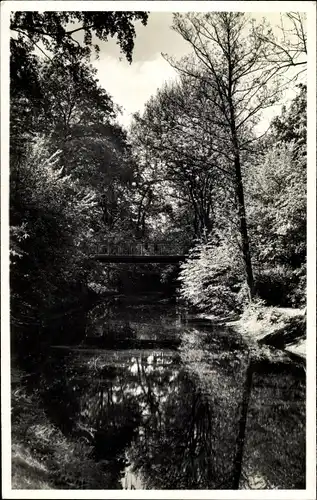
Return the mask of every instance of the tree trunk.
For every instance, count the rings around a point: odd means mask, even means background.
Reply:
[[[246,218],[244,196],[243,185],[242,180],[240,160],[239,154],[236,154],[235,159],[236,188],[236,192],[238,207],[238,212],[242,245],[242,249],[245,268],[247,283],[249,288],[250,294],[250,298],[252,299],[254,295],[254,280],[253,275],[251,258],[250,251],[250,245],[247,227]]]
[[[234,156],[234,162],[236,181],[236,192],[238,208],[238,213],[242,246],[242,250],[246,276],[248,288],[249,288],[250,300],[254,297],[254,283],[251,258],[248,232],[247,228],[245,207],[243,183],[242,180],[239,143],[237,131],[236,116],[236,112],[233,97],[233,72],[234,64],[231,58],[231,49],[229,43],[228,62],[229,60],[228,77],[228,98],[230,118],[230,127],[231,131]],[[229,36],[229,30],[228,32],[228,38]]]

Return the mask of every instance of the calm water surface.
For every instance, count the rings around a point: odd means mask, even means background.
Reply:
[[[66,325],[57,345],[51,347],[49,356],[41,368],[42,376],[41,384],[46,410],[53,422],[67,435],[75,436],[91,446],[94,459],[102,463],[109,480],[109,489],[164,489],[305,488],[305,377],[300,371],[292,372],[286,366],[260,365],[250,368],[249,350],[240,337],[224,327],[210,326],[188,322],[180,309],[163,306],[123,306],[109,309],[105,304],[100,304],[74,324]]]

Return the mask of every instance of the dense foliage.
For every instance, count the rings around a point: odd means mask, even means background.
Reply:
[[[43,140],[38,139],[29,145],[24,159],[18,166],[14,165],[11,172],[11,210],[12,262],[11,283],[20,300],[26,299],[40,307],[46,304],[53,305],[58,297],[63,297],[65,291],[77,283],[79,278],[83,279],[84,267],[80,265],[85,255],[85,249],[91,237],[90,227],[100,219],[100,211],[96,204],[96,192],[80,185],[78,180],[63,174],[63,167],[58,169],[59,151],[51,156]],[[45,295],[43,288],[45,284]]]
[[[278,101],[286,84],[274,62],[274,79],[271,55],[275,43],[263,24],[255,29],[246,15],[227,13],[175,16],[174,29],[188,42],[194,53],[180,61],[170,61],[178,72],[178,79],[162,87],[146,104],[144,113],[136,115],[128,134],[118,123],[119,108],[99,82],[89,57],[95,47],[95,38],[104,41],[116,35],[123,54],[131,61],[135,33],[133,23],[138,20],[146,25],[147,13],[118,13],[68,12],[58,13],[17,12],[12,15],[11,30],[10,205],[12,316],[29,315],[30,308],[35,316],[89,288],[97,291],[114,288],[120,291],[147,290],[175,290],[177,267],[141,266],[128,268],[112,265],[106,268],[88,258],[107,243],[116,246],[136,241],[147,244],[164,241],[173,253],[192,251],[180,274],[180,294],[194,307],[219,314],[241,310],[246,302],[256,295],[270,304],[300,306],[305,302],[306,231],[306,87],[299,84],[297,97],[272,121],[269,133],[258,139],[255,128],[263,109]]]
[[[247,294],[240,274],[231,264],[230,277],[237,273],[234,291],[241,290],[241,296],[253,299],[258,295],[270,303],[282,305],[299,305],[303,303],[305,292],[305,159],[306,95],[305,86],[299,84],[299,93],[289,110],[283,108],[281,116],[273,120],[270,132],[260,138],[256,128],[263,110],[278,102],[289,83],[286,73],[289,66],[305,66],[306,62],[302,59],[305,36],[302,29],[297,51],[287,65],[283,58],[293,46],[276,40],[265,24],[255,25],[244,13],[175,14],[173,27],[189,45],[193,53],[179,61],[166,57],[178,73],[178,80],[162,88],[149,101],[142,116],[136,115],[132,130],[132,136],[138,159],[144,165],[142,175],[150,190],[152,205],[163,197],[167,202],[166,227],[178,229],[179,213],[182,217],[183,241],[199,240],[199,247],[183,268],[181,275],[181,294],[193,305],[222,312],[228,308],[227,300],[232,294],[232,279],[226,278],[227,273],[214,274],[212,263],[221,270],[221,249],[234,263],[243,262],[242,278],[249,290]],[[294,25],[303,27],[302,16],[287,17],[295,31]],[[232,301],[232,308],[239,310],[242,303]]]
[[[245,285],[242,260],[238,258],[239,252],[233,241],[218,241],[216,246],[210,241],[196,246],[191,256],[184,266],[180,274],[180,278],[182,285],[181,294],[187,301],[198,309],[217,314],[227,314],[233,311],[241,311],[248,295]]]
[[[272,121],[272,130],[262,153],[248,171],[247,184],[250,228],[253,244],[253,255],[257,276],[257,286],[261,297],[271,304],[278,305],[299,306],[305,304],[306,284],[306,96],[306,86],[299,86],[298,94],[288,108],[283,108],[281,115]]]
[[[147,13],[129,11],[117,12],[105,11],[107,12],[80,11],[66,12],[68,11],[42,12],[32,11],[26,12],[17,11],[12,14],[10,28],[16,37],[12,40],[14,50],[23,49],[27,51],[30,47],[42,43],[45,50],[59,54],[89,56],[92,50],[99,52],[99,45],[93,42],[93,36],[102,41],[107,41],[109,37],[116,37],[122,51],[126,56],[131,63],[134,44],[135,32],[133,21],[139,20],[146,26],[148,16]],[[75,34],[83,31],[83,44],[79,44]]]
[[[305,304],[306,294],[306,86],[299,86],[298,94],[288,108],[284,107],[281,114],[272,121],[271,132],[258,150],[256,155],[250,155],[251,159],[247,164],[244,174],[246,193],[246,206],[252,253],[252,262],[254,270],[256,294],[268,304],[273,305],[301,307]],[[239,265],[239,249],[237,243],[238,239],[234,226],[227,225],[227,231],[222,233],[224,241],[214,245],[211,239],[197,247],[198,257],[192,257],[184,265],[180,277],[182,285],[182,295],[194,305],[202,309],[220,313],[230,310],[240,310],[246,299],[243,274]]]
[[[12,320],[27,322],[38,321],[54,306],[75,300],[78,294],[87,293],[89,284],[98,281],[103,287],[116,285],[120,276],[116,269],[107,272],[88,258],[101,247],[106,238],[117,239],[132,238],[135,226],[130,192],[135,173],[125,132],[117,123],[118,109],[110,95],[99,85],[95,70],[84,56],[88,56],[92,47],[91,36],[93,32],[101,40],[117,35],[122,50],[131,61],[134,35],[133,20],[141,19],[144,24],[148,16],[143,13],[105,13],[101,15],[92,13],[24,13],[12,14],[10,140],[10,220],[11,290]],[[67,30],[71,21],[81,23],[86,34],[83,46],[73,40]],[[38,48],[39,42],[49,54],[44,56]]]

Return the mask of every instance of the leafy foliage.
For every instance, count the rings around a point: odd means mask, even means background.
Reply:
[[[218,140],[217,152],[228,160],[235,193],[235,204],[238,217],[241,242],[241,249],[244,261],[246,277],[251,296],[255,295],[254,277],[251,254],[251,248],[246,213],[244,177],[241,173],[245,170],[246,156],[251,144],[256,140],[254,129],[264,109],[278,102],[284,90],[289,83],[283,74],[290,66],[301,64],[298,60],[306,43],[302,16],[293,14],[288,17],[293,23],[292,35],[297,34],[297,44],[284,48],[279,47],[272,60],[272,48],[277,46],[271,32],[268,37],[265,22],[260,23],[255,30],[255,23],[244,13],[235,12],[199,13],[175,14],[173,28],[190,44],[195,56],[192,60],[185,58],[177,62],[170,58],[168,59],[176,70],[181,74],[189,75],[198,81],[202,94],[217,112],[212,115],[210,121],[213,125],[213,132]],[[288,64],[282,64],[286,54]]]
[[[52,104],[52,98],[47,103],[47,98],[65,93],[65,87],[70,94],[77,96],[87,102],[87,85],[81,86],[84,72],[87,81],[87,72],[80,61],[89,59],[93,49],[98,55],[99,47],[93,37],[105,42],[110,37],[117,37],[120,48],[131,63],[135,34],[133,22],[139,20],[145,25],[148,17],[146,13],[140,12],[60,12],[17,11],[12,13],[10,27],[12,35],[10,42],[10,64],[11,114],[11,154],[18,156],[22,144],[16,137],[26,131],[32,132],[41,130],[37,121],[38,113],[43,112],[43,103],[46,103],[45,113],[58,113],[59,117],[64,119],[64,129],[69,119],[68,113],[69,109],[57,99],[58,108]],[[50,81],[41,86],[40,69],[40,59],[43,55],[45,61],[50,63],[46,69],[46,77],[51,77]],[[88,94],[96,95],[96,81],[88,77],[90,86]],[[102,97],[111,102],[106,93],[99,88],[97,93]],[[81,44],[76,37],[84,32],[84,37]],[[71,87],[69,84],[70,72],[73,72]],[[60,69],[59,78],[56,78],[56,68]],[[105,103],[99,102],[101,110]],[[69,106],[69,94],[66,102]],[[77,86],[73,83],[77,78]],[[62,79],[63,71],[66,78]],[[86,93],[86,98],[82,95]]]
[[[49,155],[45,141],[39,139],[33,144],[29,144],[26,159],[18,165],[11,164],[11,177],[10,204],[12,231],[11,251],[14,265],[11,274],[11,283],[15,293],[34,303],[45,305],[53,304],[55,299],[78,280],[80,273],[84,278],[85,272],[81,264],[82,260],[87,254],[87,247],[92,237],[92,231],[82,229],[91,227],[92,223],[100,218],[100,212],[96,204],[96,193],[91,189],[82,187],[76,179],[63,175],[63,169],[57,167],[59,152]]]
[[[306,88],[300,85],[298,94],[288,108],[282,109],[281,115],[272,120],[272,132],[256,155],[250,155],[244,170],[247,214],[255,279],[256,295],[270,305],[291,306],[304,306],[306,298],[306,117]],[[227,231],[221,233],[225,238],[210,240],[208,244],[200,244],[194,253],[184,265],[180,276],[182,296],[197,308],[221,314],[232,309],[238,310],[249,301],[243,285],[243,275],[239,255],[238,239],[234,238],[236,226],[227,222]]]
[[[28,12],[12,14],[11,62],[10,179],[10,207],[13,307],[14,315],[20,315],[23,306],[32,306],[38,315],[43,308],[52,306],[69,299],[87,286],[87,282],[104,287],[111,278],[86,259],[99,248],[106,238],[114,240],[130,237],[134,229],[129,194],[135,168],[124,131],[115,121],[119,109],[98,82],[96,72],[87,60],[93,48],[92,37],[96,36],[105,41],[108,36],[117,36],[122,50],[131,61],[134,35],[133,20],[139,19],[145,24],[148,15],[142,13]],[[81,31],[86,34],[82,45],[71,37]],[[77,26],[71,34],[71,24],[77,22]]]
[[[219,210],[219,198],[215,194],[217,190],[226,191],[230,182],[226,178],[226,163],[220,156],[219,150],[221,145],[215,134],[214,120],[218,117],[217,108],[202,94],[200,86],[194,78],[182,74],[177,83],[166,85],[147,103],[144,114],[140,116],[136,115],[131,134],[135,151],[140,161],[145,164],[143,176],[145,182],[152,185],[151,193],[155,201],[155,196],[160,199],[163,195],[169,206],[168,217],[173,217],[173,225],[175,225],[178,213],[182,213],[182,222],[186,216],[190,227],[191,236],[201,236],[206,232],[212,232],[215,216],[215,211]]]
[[[283,143],[294,142],[296,149],[293,153],[305,154],[306,149],[307,129],[307,89],[306,85],[300,84],[297,86],[298,92],[295,98],[293,99],[288,108],[284,105],[281,111],[281,114],[273,119],[272,124],[272,132],[276,141]]]
[[[180,295],[198,310],[207,311],[217,315],[224,315],[236,311],[241,311],[244,304],[248,299],[247,289],[245,283],[243,269],[243,263],[239,256],[239,250],[234,242],[224,241],[218,241],[217,245],[213,242],[198,244],[191,253],[189,259],[182,265],[182,269],[179,278],[182,286]]]
[[[148,15],[144,12],[135,12],[131,11],[113,12],[74,11],[70,12],[65,11],[57,12],[20,11],[12,13],[10,29],[17,34],[18,45],[36,46],[41,42],[46,50],[57,53],[66,53],[72,56],[78,54],[82,56],[89,56],[93,47],[98,53],[99,49],[98,44],[93,44],[93,35],[102,41],[107,41],[109,37],[117,37],[121,50],[126,56],[130,63],[132,59],[132,53],[134,45],[135,32],[133,21],[139,20],[146,26]],[[80,31],[84,32],[83,47],[73,35]],[[71,25],[77,26],[72,29]]]
[[[95,71],[88,61],[94,47],[94,37],[102,41],[116,34],[122,50],[131,62],[134,34],[133,22],[139,20],[146,25],[147,13],[43,12],[17,12],[12,15],[11,66],[11,236],[12,284],[17,296],[26,298],[28,283],[32,285],[28,299],[37,304],[54,304],[70,286],[89,283],[92,289],[123,288],[136,283],[174,281],[176,271],[145,267],[126,272],[114,265],[106,272],[101,267],[88,265],[87,257],[107,240],[115,245],[135,239],[145,242],[165,241],[175,253],[189,250],[195,236],[201,241],[183,267],[180,275],[181,293],[194,307],[219,313],[239,310],[249,298],[245,288],[245,273],[249,289],[255,276],[255,293],[270,303],[299,305],[303,303],[305,292],[306,117],[306,88],[302,85],[295,100],[273,120],[270,135],[264,140],[258,140],[254,131],[261,110],[278,100],[281,90],[271,75],[272,66],[267,56],[273,37],[266,38],[264,25],[254,32],[247,16],[237,13],[175,15],[174,29],[191,44],[195,54],[178,62],[170,61],[180,76],[173,84],[165,85],[146,105],[144,114],[135,118],[129,137],[116,121],[119,109],[105,89],[99,85]]]
[[[273,120],[273,131],[266,149],[258,162],[250,165],[246,179],[247,188],[248,212],[253,255],[257,278],[258,293],[270,303],[285,305],[302,305],[305,300],[306,258],[306,87],[300,87],[299,93],[288,109],[283,109],[281,115]]]

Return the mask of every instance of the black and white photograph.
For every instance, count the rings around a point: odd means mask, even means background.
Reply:
[[[315,334],[316,212],[316,2],[201,2],[7,1],[1,7],[1,141],[2,405],[2,498],[139,498],[316,499],[316,339]]]

